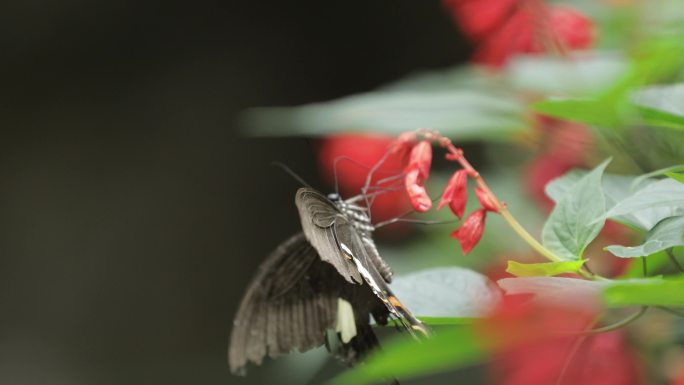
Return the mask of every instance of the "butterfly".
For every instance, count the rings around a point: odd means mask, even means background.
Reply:
[[[392,279],[392,269],[380,256],[371,236],[374,228],[365,208],[355,203],[360,197],[343,200],[336,194],[325,195],[309,187],[302,187],[296,192],[295,199],[303,231],[288,239],[275,249],[261,265],[246,291],[235,318],[229,345],[229,363],[232,373],[243,374],[248,363],[261,364],[265,356],[274,357],[296,350],[303,352],[325,344],[338,358],[352,366],[379,344],[370,324],[371,315],[377,324],[386,325],[389,319],[396,319],[401,327],[415,336],[428,335],[428,330],[395,296],[388,285]]]

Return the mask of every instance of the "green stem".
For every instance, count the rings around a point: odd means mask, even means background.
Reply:
[[[639,311],[624,319],[615,323],[605,326],[593,329],[587,330],[581,333],[587,335],[597,334],[609,332],[619,329],[628,325],[640,318],[647,311],[649,307],[647,306],[642,306]]]

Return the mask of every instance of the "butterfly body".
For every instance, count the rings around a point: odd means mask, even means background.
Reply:
[[[340,330],[341,348],[336,354],[351,365],[378,344],[370,324],[370,315],[379,325],[384,325],[390,317],[398,319],[406,330],[426,334],[427,330],[399,301],[388,286],[392,278],[391,267],[380,257],[372,238],[373,226],[365,208],[350,201],[345,201],[334,195],[328,197],[311,188],[301,188],[296,192],[295,201],[300,216],[303,232],[295,235],[280,245],[262,264],[247,290],[236,316],[229,346],[229,364],[233,372],[242,373],[248,362],[260,364],[266,355],[273,357],[295,350],[305,351],[326,343],[326,331]]]

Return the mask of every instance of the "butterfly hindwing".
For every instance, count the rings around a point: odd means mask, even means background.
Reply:
[[[304,235],[300,233],[287,240],[271,254],[261,266],[248,288],[237,313],[233,327],[229,349],[229,361],[232,372],[240,372],[249,361],[260,364],[266,355],[273,357],[290,352],[294,349],[304,351],[323,344],[325,331],[334,327],[337,315],[337,301],[347,283],[330,264],[321,261],[316,251],[309,243]]]

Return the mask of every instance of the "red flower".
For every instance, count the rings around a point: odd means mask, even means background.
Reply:
[[[467,172],[462,169],[455,172],[448,182],[446,186],[438,206],[436,210],[440,210],[444,206],[448,204],[452,212],[460,219],[463,217],[464,212],[467,201]]]
[[[429,141],[421,141],[411,149],[410,158],[406,170],[408,172],[414,169],[419,169],[419,175],[423,182],[428,179],[429,175],[432,157],[432,147]]]
[[[444,5],[461,28],[465,35],[475,43],[474,62],[496,67],[503,65],[514,54],[541,52],[554,48],[581,49],[589,48],[594,42],[594,30],[592,21],[579,12],[567,6],[549,6],[540,0],[443,0]]]
[[[448,11],[450,11],[452,17],[466,36],[475,41],[478,41],[486,37],[496,30],[517,7],[518,0],[444,0],[443,4]]]
[[[485,209],[478,209],[472,213],[467,217],[459,228],[452,232],[451,237],[457,239],[460,243],[464,255],[467,255],[478,242],[481,238],[485,227],[486,211]]]
[[[398,138],[393,142],[391,143],[390,148],[390,152],[394,154],[394,153],[398,153],[402,156],[406,154],[412,147],[418,135],[414,132],[405,132],[400,134]]]
[[[318,150],[318,160],[321,173],[328,182],[332,184],[334,180],[333,170],[337,167],[337,180],[342,196],[350,197],[359,194],[361,189],[364,185],[370,168],[384,156],[393,142],[393,138],[375,134],[338,134],[329,136],[321,141]],[[371,210],[374,221],[380,221],[392,218],[407,210],[410,206],[406,195],[402,190],[385,192],[375,197]],[[400,174],[403,168],[404,157],[398,154],[391,154],[375,173],[374,181],[390,176]]]
[[[408,172],[405,177],[405,187],[410,201],[415,210],[419,212],[426,212],[431,208],[432,202],[426,191],[425,187],[422,184],[420,176],[420,170],[416,168]]]
[[[498,208],[489,194],[484,190],[476,186],[475,191],[476,195],[480,204],[486,211],[497,212],[499,211]]]
[[[578,11],[568,6],[556,5],[551,8],[551,18],[550,22],[553,33],[563,42],[566,47],[577,50],[591,48],[595,40],[595,34],[592,20]]]
[[[579,335],[574,334],[588,329],[596,315],[595,311],[590,311],[585,307],[546,301],[530,301],[529,297],[517,295],[505,297],[493,314],[481,321],[477,326],[484,343],[494,347],[495,353],[489,365],[492,376],[498,385],[545,385],[550,384],[573,385],[637,385],[639,381],[638,361],[627,345],[624,334],[620,331],[589,336],[579,346],[578,350],[570,357],[571,347],[578,342]]]
[[[429,175],[432,156],[432,148],[430,142],[426,141],[421,141],[412,148],[408,164],[405,170],[406,175],[404,181],[407,194],[412,205],[417,212],[426,212],[431,208],[432,202],[426,191],[424,184]]]

